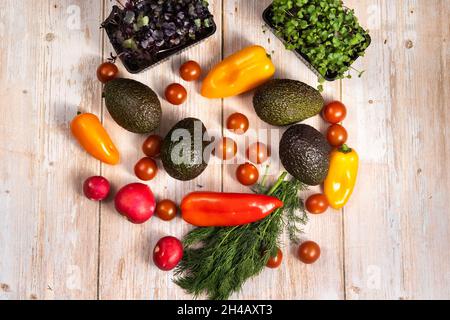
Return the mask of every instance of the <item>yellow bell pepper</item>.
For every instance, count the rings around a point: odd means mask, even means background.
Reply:
[[[203,82],[201,93],[205,98],[224,98],[238,95],[251,90],[261,85],[272,77],[275,73],[275,67],[265,49],[260,46],[254,45],[245,48],[226,58],[212,69]]]
[[[339,209],[343,208],[351,196],[355,185],[358,171],[359,161],[358,155],[355,150],[350,149],[348,146],[344,145],[342,147],[333,151],[331,155],[329,172],[324,184],[324,192],[328,200],[331,207],[335,209]]]

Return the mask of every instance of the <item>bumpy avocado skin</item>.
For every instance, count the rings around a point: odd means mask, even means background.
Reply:
[[[320,113],[324,104],[324,100],[320,93],[315,89],[308,85],[298,81],[286,79],[274,79],[259,87],[256,91],[253,100],[254,109],[259,117],[268,124],[276,126],[284,126],[303,121]]]
[[[211,143],[207,141],[203,141],[201,144],[195,145],[194,138],[191,139],[189,148],[190,152],[190,159],[193,160],[189,163],[173,163],[171,155],[174,148],[178,146],[178,148],[182,140],[176,141],[172,141],[172,135],[176,129],[185,129],[189,131],[192,137],[194,137],[195,123],[200,123],[202,130],[202,137],[207,136],[207,130],[203,123],[199,119],[193,118],[186,118],[177,123],[170,131],[164,139],[161,149],[161,159],[166,172],[172,177],[181,181],[189,181],[194,179],[200,175],[207,167],[209,159],[204,159],[203,157],[204,149]]]
[[[105,86],[104,94],[106,106],[111,116],[120,126],[129,131],[134,133],[141,134],[151,133],[158,129],[161,123],[162,113],[161,104],[155,92],[147,86],[139,82],[129,79],[118,78],[108,82]]]
[[[308,185],[313,186],[321,184],[326,178],[329,170],[329,159],[331,147],[321,133],[311,126],[303,124],[299,124],[293,126],[286,131],[282,137],[280,144],[279,152],[281,161],[286,170],[293,176],[302,182]]]

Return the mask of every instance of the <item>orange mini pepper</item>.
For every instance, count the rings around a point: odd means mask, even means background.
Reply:
[[[203,82],[201,92],[202,96],[209,98],[224,98],[238,95],[251,90],[261,85],[272,77],[275,72],[275,67],[265,49],[260,46],[254,45],[245,48],[226,58],[212,69]]]
[[[112,165],[118,164],[120,160],[120,156],[117,149],[96,115],[89,113],[80,114],[74,118],[71,124],[71,130],[73,135],[84,149],[95,158],[105,163]]]

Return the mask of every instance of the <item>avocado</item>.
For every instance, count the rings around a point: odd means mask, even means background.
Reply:
[[[291,127],[284,133],[280,142],[279,153],[282,164],[289,173],[297,179],[306,184],[312,186],[319,185],[326,179],[329,168],[329,158],[331,150],[330,146],[322,134],[314,128],[308,125],[303,124],[299,124]]]
[[[254,109],[259,117],[265,122],[271,125],[278,126],[284,126],[303,121],[320,113],[324,104],[324,100],[320,93],[312,87],[304,83],[298,81],[286,79],[274,79],[261,86],[256,90],[253,100]]]
[[[186,118],[177,123],[170,131],[164,139],[161,149],[161,159],[166,172],[172,177],[178,180],[185,181],[189,181],[199,176],[207,167],[209,158],[206,159],[203,157],[205,149],[211,142],[202,140],[207,134],[207,130],[201,120],[194,118]]]
[[[144,134],[152,132],[158,129],[160,125],[162,116],[161,104],[155,92],[147,86],[134,80],[118,78],[110,81],[105,85],[104,95],[105,99],[105,103],[108,110],[113,119],[123,128],[133,133]]]

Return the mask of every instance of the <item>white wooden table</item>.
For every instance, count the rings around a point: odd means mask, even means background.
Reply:
[[[113,122],[102,103],[102,85],[96,80],[95,69],[113,51],[98,24],[108,15],[113,2],[105,0],[86,1],[78,0],[4,0],[0,5],[0,299],[174,299],[191,298],[171,282],[172,274],[158,271],[149,258],[157,239],[165,235],[182,236],[191,228],[181,220],[167,224],[155,218],[141,226],[131,225],[115,212],[111,201],[101,204],[87,201],[81,193],[82,181],[89,176],[101,174],[108,178],[116,188],[136,180],[131,169],[142,156],[140,146],[145,137],[127,133]],[[345,123],[350,135],[349,143],[357,149],[361,157],[359,180],[353,197],[345,210],[312,217],[304,236],[321,244],[323,254],[318,263],[308,266],[300,264],[286,240],[285,259],[280,269],[264,271],[262,275],[248,282],[233,299],[384,299],[450,298],[450,211],[448,204],[450,189],[450,93],[449,0],[345,0],[346,5],[355,8],[361,23],[371,31],[372,43],[365,58],[359,60],[356,66],[367,71],[363,77],[326,84],[326,100],[340,99],[349,107],[349,115]],[[300,80],[315,86],[317,78],[269,32],[263,32],[261,15],[270,0],[215,0],[210,3],[218,26],[218,32],[206,42],[138,76],[132,76],[152,87],[160,94],[168,83],[180,81],[176,71],[182,62],[191,59],[199,61],[205,70],[229,54],[249,44],[261,44],[269,50],[277,67],[277,76]],[[198,84],[189,84],[190,100],[180,108],[162,102],[165,120],[160,133],[165,134],[174,123],[187,116],[199,117],[211,129],[221,128],[229,114],[237,110],[248,115],[254,128],[268,128],[254,113],[250,94],[230,99],[211,101],[200,97]],[[69,123],[79,109],[99,115],[122,153],[123,163],[117,167],[102,165],[82,151],[70,135]],[[183,183],[172,180],[162,171],[150,185],[159,198],[170,198],[179,202],[185,194],[201,185],[212,191],[246,191],[233,178],[235,167],[212,165],[198,180]],[[326,125],[317,117],[307,122],[324,131]],[[130,77],[123,69],[122,76]]]

